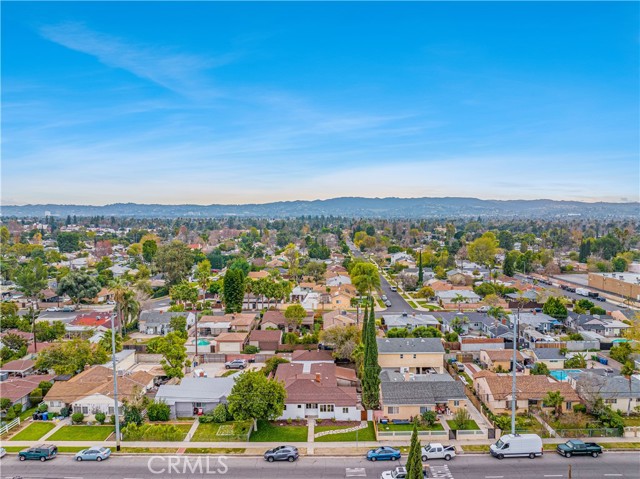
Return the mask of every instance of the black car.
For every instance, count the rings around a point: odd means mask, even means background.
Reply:
[[[291,462],[295,461],[299,457],[299,453],[297,448],[293,446],[286,445],[284,446],[279,446],[275,448],[267,450],[264,454],[264,459],[269,462],[279,461],[283,461],[285,460]]]

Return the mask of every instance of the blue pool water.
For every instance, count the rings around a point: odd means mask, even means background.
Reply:
[[[575,369],[572,369],[568,370],[556,370],[550,371],[550,375],[559,381],[563,381],[567,380],[567,373],[578,373],[581,371],[576,369]]]

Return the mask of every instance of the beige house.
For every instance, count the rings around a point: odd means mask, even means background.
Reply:
[[[546,365],[549,370],[555,370],[564,369],[565,356],[561,353],[559,348],[534,348],[530,353],[535,363],[542,363]]]
[[[378,352],[378,360],[379,364],[382,369],[389,369],[403,373],[425,374],[432,373],[444,373],[444,355],[445,353],[442,342],[439,338],[377,338]]]
[[[322,315],[323,321],[323,329],[326,330],[338,326],[355,326],[357,323],[360,328],[362,328],[362,317],[358,324],[357,319],[355,314],[341,310],[333,310],[335,311],[328,312]]]
[[[245,332],[236,332],[234,333],[223,333],[215,338],[216,346],[216,353],[239,354],[243,351],[245,346],[247,343],[249,334]]]
[[[561,407],[563,412],[571,411],[574,405],[580,402],[579,396],[568,383],[557,381],[549,377],[541,375],[517,375],[517,402],[516,406],[518,411],[527,411],[532,408],[550,409],[542,403],[544,398],[549,391],[559,391],[564,399]],[[479,397],[494,414],[507,413],[511,412],[512,388],[512,377],[508,375],[499,375],[486,371],[481,374],[477,374],[474,378],[474,387]]]
[[[511,371],[511,362],[513,358],[513,350],[480,350],[480,363],[486,368],[495,371]],[[524,359],[523,355],[518,351],[516,351],[516,361],[522,363]]]

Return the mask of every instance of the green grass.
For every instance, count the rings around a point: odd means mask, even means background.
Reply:
[[[229,371],[225,371],[220,377],[227,377],[237,373],[239,372],[236,370],[227,370]]]
[[[102,441],[107,439],[114,431],[114,426],[87,426],[79,425],[77,426],[64,426],[54,433],[49,439],[53,441]]]
[[[258,421],[258,430],[253,432],[250,439],[251,442],[307,442],[308,427],[306,425],[302,426],[295,426],[291,425],[279,426],[280,422]]]
[[[62,446],[58,448],[58,453],[76,453],[91,446],[72,446],[74,447],[68,446]],[[27,448],[24,446],[5,446],[6,452],[19,452]]]
[[[480,429],[477,424],[474,420],[470,420],[466,421],[463,427],[459,428],[455,425],[455,421],[453,420],[447,420],[447,423],[452,430],[458,430],[456,429],[467,430],[478,430]]]
[[[32,407],[22,412],[19,417],[20,417],[20,420],[23,421],[31,417],[35,413],[37,408],[36,407]]]
[[[155,454],[161,454],[165,453],[170,454],[175,454],[178,450],[175,448],[148,448],[126,447],[122,447],[119,453]],[[116,452],[113,449],[112,452]]]
[[[388,424],[380,424],[378,428],[380,432],[381,431],[413,431],[413,424],[394,424],[390,423]],[[443,431],[444,427],[439,423],[435,423],[433,426],[429,427],[425,425],[419,425],[418,428],[419,431]]]
[[[9,440],[14,441],[24,441],[37,440],[56,427],[56,424],[49,422],[34,422],[18,433]]]
[[[346,427],[340,428],[329,426],[319,426],[315,428],[315,432],[318,432],[330,430],[336,430],[336,434],[330,434],[313,439],[316,442],[327,442],[350,441],[348,442],[356,441],[356,431],[344,433],[339,433],[340,429],[346,429]],[[361,429],[357,431],[357,441],[376,441],[375,431],[373,422],[369,421],[367,429]]]
[[[209,423],[199,424],[199,425],[191,441],[194,442],[203,442],[207,441],[214,442],[226,442],[245,441],[251,426],[251,421],[239,421],[237,422],[228,422],[219,424],[213,423]],[[227,430],[229,427],[233,428],[233,435],[219,434],[219,430],[221,426],[226,426]]]
[[[407,301],[410,306],[415,309],[416,308],[418,307],[416,303],[413,301],[409,300]]]
[[[640,449],[640,442],[612,442],[610,443],[601,443],[602,447],[607,450],[612,449]]]
[[[640,416],[631,416],[629,417],[623,416],[624,423],[626,427],[640,426]]]
[[[247,451],[243,448],[187,448],[184,453],[191,454],[243,454]]]
[[[465,444],[461,446],[464,452],[479,452],[488,453],[489,451],[489,445],[469,445]]]
[[[421,307],[431,310],[429,311],[434,311],[441,310],[442,308],[438,306],[430,304],[425,300],[418,300],[417,302]]]
[[[385,305],[381,298],[376,298],[377,303],[380,308],[385,308]]]

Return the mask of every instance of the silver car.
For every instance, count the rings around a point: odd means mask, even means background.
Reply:
[[[245,369],[247,365],[247,361],[243,359],[237,359],[225,363],[225,369]]]
[[[75,456],[76,461],[96,461],[101,462],[101,461],[109,458],[111,454],[110,448],[99,446],[94,446],[87,449],[77,452]]]

